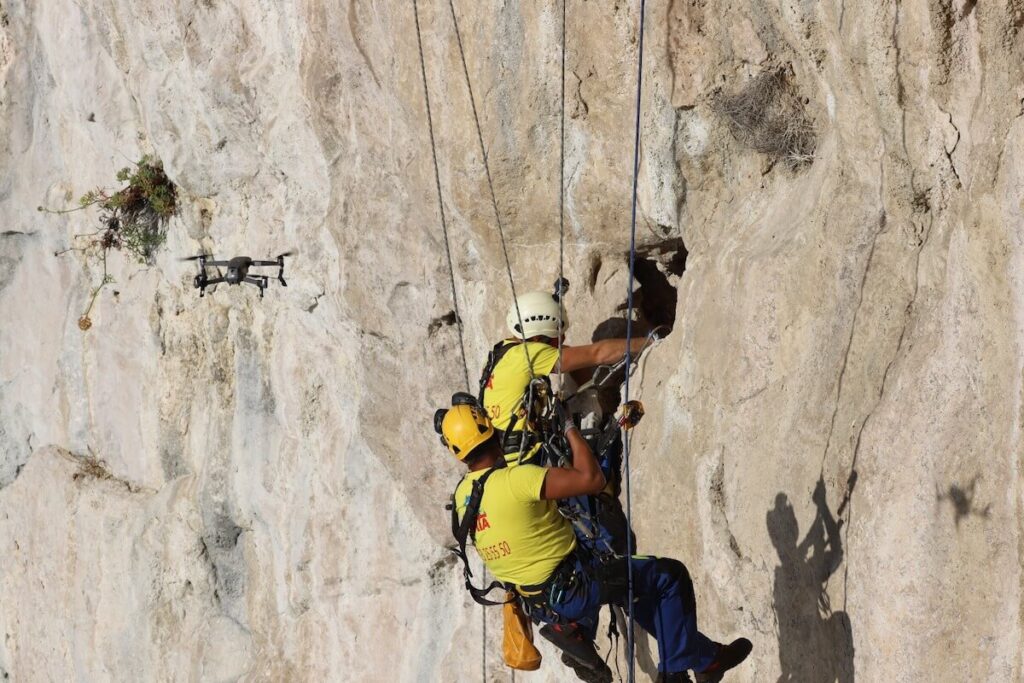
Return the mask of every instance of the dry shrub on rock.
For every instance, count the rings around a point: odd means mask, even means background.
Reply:
[[[772,163],[782,162],[792,170],[798,170],[813,161],[816,144],[816,135],[813,125],[806,112],[804,104],[791,80],[791,74],[787,68],[780,67],[764,71],[751,79],[739,90],[731,94],[719,92],[713,100],[713,110],[724,118],[731,132],[738,142],[767,156]]]

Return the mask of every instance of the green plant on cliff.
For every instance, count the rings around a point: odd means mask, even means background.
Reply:
[[[167,222],[177,209],[177,194],[175,186],[167,177],[159,160],[146,154],[137,162],[120,170],[115,178],[124,185],[116,191],[103,188],[92,190],[81,196],[76,207],[65,209],[50,209],[40,206],[39,211],[56,214],[63,214],[95,207],[99,209],[99,230],[74,236],[74,246],[56,253],[60,255],[72,251],[98,257],[102,261],[103,273],[101,280],[92,290],[87,308],[79,319],[79,326],[84,331],[91,327],[89,313],[100,291],[106,285],[114,281],[107,273],[107,256],[112,249],[127,251],[142,263],[151,263],[155,254],[165,241]]]

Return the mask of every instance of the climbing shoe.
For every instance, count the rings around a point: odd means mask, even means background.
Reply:
[[[595,669],[580,662],[570,655],[563,651],[561,658],[564,665],[572,669],[575,673],[578,679],[587,683],[613,683],[613,675],[611,670],[602,660],[600,663],[601,668]]]
[[[596,672],[608,671],[609,677],[611,672],[598,653],[593,642],[583,637],[579,630],[571,625],[566,626],[546,624],[540,630],[541,635],[561,650],[563,654],[563,661],[573,668],[579,677],[581,668]]]
[[[692,683],[692,680],[687,672],[660,672],[658,679],[658,683]]]
[[[722,680],[724,673],[744,661],[752,650],[752,643],[745,638],[740,638],[727,645],[721,645],[713,661],[705,670],[695,673],[697,683],[716,683]]]

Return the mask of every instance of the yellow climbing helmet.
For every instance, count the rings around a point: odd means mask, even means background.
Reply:
[[[484,411],[478,405],[475,397],[465,392],[460,392],[452,395],[452,408],[435,411],[434,422],[435,431],[441,435],[441,442],[460,460],[464,460],[476,447],[490,439],[495,433],[494,427]]]

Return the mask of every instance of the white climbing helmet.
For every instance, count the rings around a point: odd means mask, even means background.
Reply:
[[[507,325],[513,335],[521,339],[527,339],[538,336],[542,336],[554,339],[559,337],[559,315],[561,311],[561,326],[563,335],[568,326],[569,322],[563,306],[558,302],[550,292],[534,291],[520,295],[517,300],[518,307],[514,304],[510,307],[507,317]],[[524,330],[520,329],[520,316]]]

